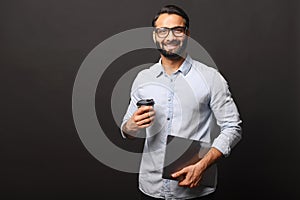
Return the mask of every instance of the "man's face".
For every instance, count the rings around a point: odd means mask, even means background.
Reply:
[[[189,33],[186,29],[185,25],[185,21],[181,16],[174,14],[161,14],[158,18],[155,24],[156,25],[155,30],[153,34],[153,38],[158,48],[158,49],[162,55],[170,59],[177,59],[181,57],[186,48],[187,42],[188,37]],[[173,28],[173,30],[168,30],[168,29]]]

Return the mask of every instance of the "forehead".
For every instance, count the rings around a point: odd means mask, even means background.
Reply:
[[[171,14],[163,13],[165,14],[161,14],[156,21],[156,27],[167,27],[169,28],[177,26],[184,26],[185,24],[185,19],[180,16],[175,14]]]

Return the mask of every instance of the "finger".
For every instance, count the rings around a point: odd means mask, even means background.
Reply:
[[[180,186],[190,186],[193,182],[190,176],[188,176],[188,173],[185,178],[183,178],[185,179],[180,182],[179,183]]]
[[[149,123],[148,124],[144,124],[138,127],[142,129],[143,128],[147,128],[153,124]]]
[[[196,187],[200,185],[200,182],[202,178],[202,176],[198,177],[192,176],[190,178],[191,182],[190,187]]]
[[[137,126],[140,128],[146,128],[152,125],[153,123],[153,119],[155,118],[150,118],[150,121],[152,122],[144,124]]]
[[[187,173],[185,169],[185,168],[181,170],[172,174],[171,176],[174,178],[178,178],[178,177]]]
[[[196,185],[192,180],[187,178],[186,176],[185,179],[184,179],[178,183],[179,186],[183,186],[190,187],[191,188],[196,186]]]
[[[150,124],[154,118],[155,117],[149,117],[151,118],[148,117],[144,119],[137,122],[135,123],[139,126],[141,126],[146,124]]]
[[[149,118],[149,113],[148,109],[145,109],[141,107],[142,108],[139,108],[136,112],[135,114],[134,112],[134,121],[137,122],[147,118]],[[151,111],[150,115],[154,115],[153,114],[152,112],[154,111]],[[145,107],[147,106],[142,106]]]
[[[150,117],[155,116],[155,111],[153,110],[148,112],[149,116]]]
[[[177,184],[180,186],[190,186],[190,184],[189,180],[187,180],[186,178],[184,179]]]
[[[153,109],[153,107],[151,106],[141,106],[141,108],[140,106],[136,112],[137,115],[141,115],[146,112],[152,111]]]
[[[179,183],[180,186],[187,186],[191,187],[191,184],[195,182],[195,177],[193,177],[193,173],[188,169],[190,168],[184,168],[185,172],[186,172],[184,180],[183,180],[180,182]]]
[[[135,113],[134,118],[134,122],[137,123],[145,119],[149,118],[149,116],[148,112],[140,114],[137,113],[139,112]]]
[[[193,187],[198,187],[200,182],[201,181],[197,181],[196,184],[195,182]]]
[[[147,112],[139,116],[141,117],[138,119],[142,120],[147,119],[153,117],[154,117],[155,113],[153,111]]]
[[[197,185],[197,183],[196,182],[192,182],[189,186],[191,188],[198,186]]]
[[[147,108],[149,112],[152,111],[154,111],[153,106],[145,106],[149,108]]]
[[[191,188],[196,187],[200,186],[199,185],[199,181],[196,182],[191,184],[190,186]]]

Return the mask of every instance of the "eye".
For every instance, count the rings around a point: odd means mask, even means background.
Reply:
[[[160,28],[156,30],[158,34],[165,34],[169,31],[168,30],[164,28]]]
[[[180,27],[176,27],[175,29],[174,27],[174,32],[178,34],[180,34],[184,32],[184,28]]]

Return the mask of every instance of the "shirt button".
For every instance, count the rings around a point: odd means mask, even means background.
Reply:
[[[168,101],[171,101],[171,98],[168,98]]]
[[[167,120],[170,120],[170,118],[167,118]]]

